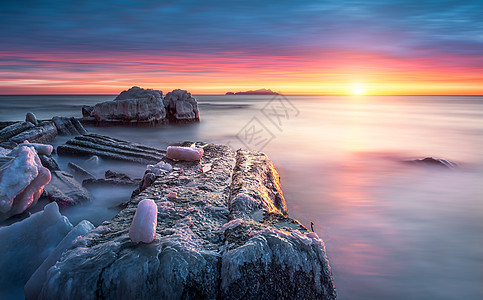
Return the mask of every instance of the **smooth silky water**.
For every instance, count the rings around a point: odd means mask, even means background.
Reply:
[[[324,239],[340,299],[483,299],[483,257],[483,97],[441,96],[290,96],[284,98],[269,96],[217,96],[198,95],[201,122],[196,124],[172,125],[153,127],[87,127],[89,131],[163,148],[170,144],[185,141],[203,141],[228,144],[235,148],[247,145],[266,152],[274,162],[279,172],[290,215],[308,227],[314,221],[316,232]],[[0,96],[0,120],[22,120],[27,112],[34,112],[40,120],[56,116],[81,116],[81,106],[113,99],[115,96]],[[117,213],[117,205],[129,199],[132,188],[90,188],[95,200],[91,204],[63,211],[75,224],[85,217],[98,225]],[[89,167],[100,178],[107,169],[122,171],[134,177],[141,177],[145,167],[102,160],[99,165]],[[459,168],[452,170],[442,168],[415,166],[403,161],[428,156],[445,158],[458,164]],[[82,163],[85,159],[60,157],[59,162],[65,168],[68,161]],[[282,113],[278,118],[262,113],[264,107],[266,112],[273,108]],[[248,134],[261,131],[263,144]],[[63,137],[54,142],[58,144],[67,139]]]

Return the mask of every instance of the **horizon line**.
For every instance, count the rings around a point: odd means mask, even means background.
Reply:
[[[191,93],[192,95],[203,96],[275,96],[279,95],[286,96],[344,96],[357,97],[380,96],[483,96],[483,94],[371,94],[363,95],[341,94],[286,94],[280,93],[272,95],[270,94],[265,95],[263,94],[251,94],[235,95],[231,95],[211,93],[203,94],[195,93]],[[0,96],[116,96],[120,94],[112,94],[108,93],[102,94],[92,94],[75,93],[71,94],[0,94]]]

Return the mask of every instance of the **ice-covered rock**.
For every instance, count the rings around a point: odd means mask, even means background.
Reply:
[[[21,221],[5,227],[0,227],[0,291],[7,290],[13,286],[24,285],[30,277],[72,228],[68,219],[60,214],[56,203],[51,203],[45,206],[44,210],[36,213]]]
[[[170,146],[167,148],[167,152],[166,157],[173,160],[184,161],[196,161],[200,160],[204,152],[202,148],[190,147]]]
[[[27,300],[37,299],[45,280],[46,274],[49,268],[55,264],[61,257],[65,250],[70,248],[74,240],[83,235],[94,228],[93,224],[86,220],[84,220],[74,227],[60,242],[50,254],[43,262],[35,271],[27,282],[24,288],[24,295]]]
[[[47,155],[51,155],[51,154],[53,150],[53,146],[48,144],[30,143],[27,141],[25,141],[25,142],[18,145],[18,147],[25,146],[34,148],[37,152],[38,154]],[[15,149],[8,155],[10,156],[14,156],[15,150]]]
[[[199,115],[198,104],[195,98],[191,96],[191,93],[189,93],[185,90],[177,89],[167,93],[164,99],[164,104],[169,113],[174,119],[181,120],[199,120]]]
[[[35,149],[27,146],[20,146],[9,154],[15,158],[0,167],[0,221],[8,218],[11,216],[24,212],[27,208],[36,203],[42,192],[45,185],[50,182],[51,174],[47,168],[43,167]]]
[[[278,174],[267,156],[262,153],[240,150],[236,153],[227,146],[196,143],[206,151],[200,162],[206,165],[211,164],[210,172],[203,172],[199,164],[179,161],[172,163],[173,171],[157,178],[153,184],[138,195],[133,196],[124,209],[113,219],[101,227],[106,227],[105,233],[90,238],[80,245],[65,252],[61,259],[47,272],[47,279],[42,288],[40,299],[100,299],[154,299],[335,299],[336,295],[330,268],[322,240],[297,221],[288,217],[285,201],[281,192]],[[149,244],[141,243],[134,246],[128,233],[139,203],[148,197],[157,204],[159,210],[156,228],[156,238]],[[166,198],[166,191],[177,189],[177,198]]]
[[[129,236],[131,240],[135,243],[151,243],[154,238],[156,233],[157,217],[158,212],[156,203],[150,199],[145,199],[140,201],[137,208],[131,225],[129,231]]]
[[[158,90],[148,89],[144,89],[135,86],[130,89],[121,93],[114,100],[96,104],[93,108],[91,115],[99,122],[111,122],[130,123],[137,122],[141,123],[146,122],[159,122],[166,118],[166,111],[163,103],[162,92]]]

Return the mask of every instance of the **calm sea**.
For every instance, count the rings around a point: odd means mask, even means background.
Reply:
[[[277,166],[290,215],[307,226],[314,221],[316,232],[324,239],[340,299],[483,299],[483,161],[483,97],[438,96],[217,96],[202,95],[198,97],[202,121],[198,124],[144,128],[134,127],[87,128],[91,131],[159,147],[186,140],[230,144],[233,148],[246,147],[266,152]],[[81,116],[81,106],[113,99],[115,96],[0,96],[0,120],[22,120],[27,112],[34,112],[40,120],[57,116]],[[74,224],[86,217],[97,224],[115,214],[115,205],[129,198],[130,190],[120,190],[114,195],[101,189],[91,191],[97,199],[89,206],[78,210],[64,212]],[[459,164],[459,169],[422,168],[407,164],[402,161],[429,156],[445,158]],[[144,168],[119,164],[110,168],[126,172],[141,178]],[[101,177],[107,164],[91,170]],[[68,160],[61,158],[60,162],[64,167]],[[55,144],[63,142],[66,138],[59,138]]]

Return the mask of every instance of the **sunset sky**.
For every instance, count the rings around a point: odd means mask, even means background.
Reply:
[[[0,8],[0,94],[115,94],[134,85],[168,91],[178,87],[196,94],[214,94],[251,89],[266,88],[287,94],[483,94],[483,1],[382,1],[376,0],[354,1],[253,1],[249,0],[199,1],[27,1],[1,1]]]

